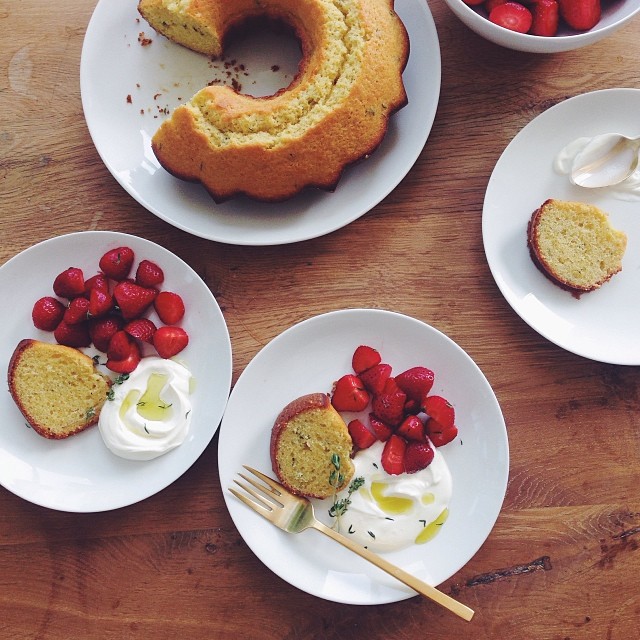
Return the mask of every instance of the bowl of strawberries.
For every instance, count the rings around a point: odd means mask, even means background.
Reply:
[[[640,0],[445,0],[452,12],[470,29],[492,42],[507,48],[531,53],[552,53],[571,50],[592,44],[609,36],[633,18],[640,10]]]

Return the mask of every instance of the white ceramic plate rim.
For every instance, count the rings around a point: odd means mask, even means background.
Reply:
[[[329,392],[333,380],[350,370],[351,354],[358,344],[367,343],[381,350],[383,357],[397,372],[417,364],[431,365],[437,375],[433,393],[447,394],[456,407],[462,438],[442,449],[453,475],[454,491],[450,516],[439,535],[427,544],[388,554],[388,559],[427,582],[436,585],[449,578],[473,556],[488,536],[500,511],[506,489],[509,461],[506,427],[495,395],[480,369],[461,348],[439,331],[420,321],[395,312],[369,309],[354,309],[331,312],[311,318],[289,328],[264,347],[247,366],[232,391],[219,436],[219,465],[221,484],[230,513],[244,540],[264,564],[287,582],[309,593],[332,601],[353,604],[378,604],[406,599],[416,594],[368,563],[317,532],[309,531],[296,535],[286,534],[258,516],[229,493],[228,488],[244,463],[270,473],[269,446],[271,427],[277,414],[286,403],[303,394],[321,391]]]
[[[347,169],[334,193],[311,191],[279,204],[258,203],[246,198],[238,198],[216,205],[201,186],[177,180],[161,169],[150,147],[150,141],[161,120],[156,112],[140,114],[140,108],[155,104],[154,95],[160,92],[172,108],[189,97],[210,79],[211,73],[204,58],[168,41],[155,33],[144,20],[137,21],[136,3],[129,0],[100,0],[89,23],[83,45],[80,69],[82,103],[88,128],[97,150],[108,169],[125,190],[149,211],[174,226],[199,237],[236,245],[274,245],[296,242],[324,235],[343,227],[371,210],[397,186],[414,164],[425,144],[434,120],[439,97],[441,74],[439,42],[434,22],[426,2],[398,0],[396,10],[405,22],[411,38],[411,53],[404,75],[409,104],[391,117],[389,129],[380,147],[370,158]],[[137,41],[138,33],[144,30],[154,41],[149,47],[141,47]],[[127,104],[126,95],[133,95],[133,104]]]
[[[568,178],[555,172],[553,166],[554,157],[567,144],[577,138],[615,131],[632,136],[640,135],[640,126],[637,115],[640,110],[640,89],[618,88],[585,93],[566,100],[543,112],[523,128],[506,148],[497,162],[488,184],[483,207],[483,238],[486,256],[492,273],[501,292],[518,315],[537,332],[558,346],[583,357],[612,364],[640,365],[640,343],[637,339],[637,319],[640,312],[640,302],[636,293],[640,290],[640,220],[638,216],[639,203],[615,199],[605,190],[589,190],[570,184]],[[537,270],[530,259],[526,243],[526,229],[531,213],[548,198],[589,202],[608,212],[613,226],[628,233],[628,245],[623,261],[623,271],[599,289],[577,299],[554,285]]]
[[[230,339],[222,313],[211,292],[195,271],[170,251],[150,241],[128,234],[106,231],[88,231],[58,236],[35,245],[16,255],[0,267],[0,289],[14,292],[0,300],[0,312],[3,318],[0,360],[5,373],[12,353],[21,338],[33,338],[54,343],[53,334],[35,329],[31,322],[31,309],[35,300],[44,295],[54,295],[51,286],[55,275],[70,266],[82,267],[87,277],[98,271],[98,258],[108,249],[126,245],[134,250],[137,261],[144,258],[157,261],[166,274],[163,289],[176,291],[184,297],[187,313],[181,324],[190,335],[190,343],[177,359],[187,365],[196,381],[192,396],[193,412],[190,434],[181,446],[154,460],[143,462],[124,460],[108,451],[96,426],[65,440],[57,441],[45,439],[29,429],[6,388],[0,398],[0,412],[4,419],[0,433],[0,484],[23,499],[48,508],[71,512],[99,512],[123,507],[147,498],[168,486],[192,466],[208,445],[218,428],[226,405],[231,384],[232,363]]]

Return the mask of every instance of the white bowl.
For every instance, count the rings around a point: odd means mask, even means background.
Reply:
[[[507,48],[521,51],[537,53],[553,53],[575,49],[592,44],[609,36],[633,18],[640,10],[640,0],[602,0],[602,16],[599,22],[593,29],[583,32],[573,31],[562,25],[556,36],[551,37],[537,36],[515,32],[497,25],[489,21],[482,7],[472,7],[466,4],[461,0],[444,0],[456,16],[473,31],[490,41]]]

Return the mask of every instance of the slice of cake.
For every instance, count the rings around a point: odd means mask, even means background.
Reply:
[[[111,384],[109,378],[96,370],[92,359],[75,348],[25,338],[17,346],[10,360],[8,371],[9,392],[30,426],[43,437],[54,439],[66,438],[83,430],[97,422]]]
[[[537,267],[555,284],[577,294],[594,290],[609,280],[622,269],[622,258],[626,250],[627,234],[613,228],[606,213],[589,204],[548,199],[534,212],[528,224],[527,237],[530,254]]]
[[[327,498],[349,485],[354,473],[354,466],[351,459],[352,441],[345,422],[332,405],[328,395],[321,393],[314,393],[297,398],[282,409],[276,420],[272,429],[270,451],[273,470],[284,486],[295,494],[316,498]]]

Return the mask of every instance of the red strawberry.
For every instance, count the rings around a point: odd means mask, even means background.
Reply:
[[[154,323],[150,320],[146,318],[138,318],[133,320],[124,326],[124,329],[128,334],[137,339],[153,345],[153,337],[157,329]]]
[[[172,325],[178,323],[184,315],[185,311],[185,307],[182,299],[178,294],[167,291],[161,291],[154,300],[154,307],[161,321],[165,324]]]
[[[370,397],[362,382],[358,376],[351,374],[346,374],[335,383],[332,394],[332,403],[335,409],[339,411],[361,411],[365,409],[369,403]]]
[[[490,21],[500,26],[513,31],[521,33],[527,33],[531,27],[533,18],[531,12],[523,5],[517,2],[508,2],[494,7],[489,16]]]
[[[487,15],[491,13],[492,10],[499,5],[504,4],[509,0],[486,0],[484,3],[484,10],[486,11]]]
[[[395,380],[397,384],[406,394],[408,399],[420,402],[426,396],[433,386],[434,380],[434,374],[432,370],[422,366],[416,366],[405,371],[395,376]]]
[[[102,271],[107,277],[120,281],[125,279],[129,275],[134,259],[134,252],[128,247],[118,247],[107,252],[99,259],[99,266]]]
[[[83,322],[75,324],[69,324],[62,320],[58,325],[54,331],[54,336],[57,342],[60,344],[77,348],[88,347],[91,343],[87,322]]]
[[[454,425],[455,417],[454,407],[444,398],[436,395],[432,395],[427,397],[424,401],[423,406],[424,412],[431,418],[435,420],[445,428],[449,428]]]
[[[109,315],[104,317],[89,320],[89,331],[91,339],[96,349],[106,353],[108,349],[110,340],[115,333],[123,328],[123,320],[118,316]]]
[[[365,345],[361,345],[356,348],[352,357],[352,367],[356,374],[359,374],[368,369],[380,363],[381,361],[381,357],[379,352],[373,348]]]
[[[32,320],[35,327],[41,330],[49,331],[53,331],[62,319],[65,312],[65,307],[60,301],[53,297],[49,296],[45,296],[35,302],[32,311]]]
[[[113,295],[124,318],[128,320],[141,316],[153,302],[157,295],[157,290],[149,288],[142,287],[136,284],[125,280],[117,284],[114,290]]]
[[[99,317],[107,314],[113,307],[113,298],[109,292],[95,287],[89,290],[89,305],[88,312],[93,317]]]
[[[455,439],[458,433],[457,426],[453,425],[446,427],[439,423],[437,420],[429,419],[426,424],[426,428],[429,438],[433,444],[437,447],[443,446]]]
[[[412,415],[405,418],[397,428],[396,433],[408,440],[419,442],[425,440],[425,434],[424,425],[421,419],[414,415]]]
[[[164,281],[164,274],[161,268],[155,263],[145,259],[140,262],[137,268],[135,278],[136,283],[144,287],[156,287]]]
[[[164,326],[157,329],[153,338],[153,343],[159,355],[164,358],[170,358],[183,350],[187,345],[189,341],[189,337],[185,330],[180,327],[170,326]]]
[[[402,391],[398,385],[394,377],[390,376],[385,383],[383,391],[385,393],[396,393],[394,392]]]
[[[131,373],[137,366],[141,359],[141,354],[137,343],[124,331],[118,331],[111,338],[107,352],[107,358],[106,367],[112,371],[119,373]]]
[[[382,421],[377,418],[373,413],[369,413],[369,424],[373,433],[374,433],[377,439],[385,443],[393,433],[393,429]]]
[[[358,419],[354,419],[348,423],[348,430],[355,446],[359,450],[366,449],[376,442],[376,437],[369,430],[362,421]]]
[[[574,29],[581,31],[590,29],[596,25],[600,19],[601,13],[601,5],[600,0],[558,0],[560,14],[567,24]]]
[[[102,273],[98,273],[85,281],[85,294],[89,294],[92,289],[96,289],[105,292],[109,293],[109,283],[107,277]]]
[[[406,473],[414,473],[426,468],[433,460],[435,453],[433,449],[428,442],[409,442],[406,448],[404,456],[404,464]]]
[[[366,388],[374,395],[381,393],[384,389],[385,385],[391,374],[392,369],[390,365],[381,363],[362,371],[359,376]]]
[[[83,273],[81,269],[74,267],[70,267],[56,276],[53,285],[53,291],[58,296],[70,299],[84,294],[85,290],[85,285]]]
[[[404,410],[405,414],[407,415],[411,414],[415,415],[421,412],[421,402],[412,399],[408,399],[405,403]]]
[[[530,33],[534,35],[551,37],[556,35],[559,21],[559,8],[557,0],[536,0],[533,5],[533,21]]]
[[[406,394],[399,389],[395,391],[385,391],[378,395],[374,396],[372,404],[372,410],[376,417],[389,425],[394,426],[400,424],[404,417],[404,407],[406,399]]]
[[[84,297],[77,297],[72,300],[64,313],[63,320],[70,325],[74,325],[88,320],[89,306],[89,300]]]
[[[391,475],[398,475],[403,473],[405,469],[404,462],[404,458],[407,445],[406,441],[400,436],[394,434],[386,441],[381,457],[381,462],[384,470]]]

